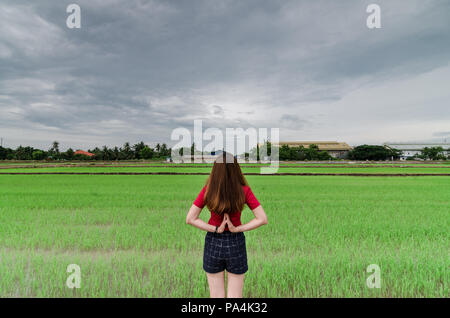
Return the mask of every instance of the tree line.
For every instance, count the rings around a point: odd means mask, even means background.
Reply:
[[[81,154],[75,154],[74,150],[70,148],[63,152],[59,148],[59,142],[54,141],[48,150],[39,149],[28,146],[24,147],[20,146],[15,149],[0,147],[0,160],[128,160],[151,159],[164,159],[171,156],[171,149],[164,143],[158,143],[155,147],[151,147],[142,141],[133,145],[127,142],[121,147],[115,147],[109,148],[105,146],[86,151],[95,155],[91,157]],[[318,145],[312,144],[307,148],[303,146],[295,147],[290,147],[284,144],[278,149],[279,153],[279,159],[282,161],[305,161],[338,160],[325,151],[319,149]],[[352,160],[367,160],[374,161],[397,160],[401,157],[402,151],[378,145],[361,145],[355,147],[347,153],[346,158]],[[450,159],[450,149],[447,150],[447,156],[443,147],[426,147],[417,155],[406,159],[409,160],[419,159],[426,160],[445,160]],[[179,149],[179,155],[191,153],[191,155],[197,152],[193,143],[191,148]],[[266,141],[262,147],[266,147],[265,151],[270,157],[272,146],[270,142]],[[260,147],[258,146],[249,151],[259,159]],[[250,157],[247,152],[244,157]]]
[[[279,146],[279,159],[282,161],[310,161],[339,160],[331,155],[326,150],[320,150],[318,145],[312,144],[307,148],[303,146],[293,147],[286,145]],[[352,160],[372,160],[376,161],[387,160],[395,160],[400,159],[401,151],[394,149],[390,149],[383,146],[373,145],[362,145],[356,147],[350,151],[348,153],[345,157]],[[270,156],[270,152],[271,146],[270,142],[266,142],[265,147],[267,147]]]
[[[387,160],[397,160],[403,155],[401,150],[375,145],[361,145],[352,149],[348,154],[348,158],[352,160],[372,160],[376,161]],[[437,147],[425,147],[417,154],[406,158],[406,160],[415,160],[419,159],[424,160],[445,160],[450,159],[450,149],[445,150],[441,146]]]
[[[350,150],[344,159],[364,161],[374,161],[399,160],[402,155],[402,151],[397,149],[387,147],[378,145],[359,145]],[[282,161],[299,161],[312,160],[316,161],[327,160],[338,160],[330,155],[327,151],[321,150],[319,149],[318,145],[312,144],[307,149],[303,146],[295,147],[290,147],[287,145],[282,145],[279,149],[279,159]],[[445,160],[450,159],[450,149],[447,150],[447,156],[443,147],[424,147],[419,154],[407,158],[407,160],[413,160],[417,159],[428,160]],[[267,141],[264,146],[267,147],[267,152],[269,156],[272,145]]]
[[[450,159],[450,147],[447,151],[447,156],[445,155],[445,151],[442,147],[438,146],[440,147],[427,147],[423,148],[420,154],[416,156],[417,158],[425,160],[443,160]],[[414,160],[413,156],[410,160]]]
[[[279,156],[280,160],[290,160],[299,161],[312,160],[317,161],[326,160],[331,160],[335,159],[326,151],[320,151],[318,145],[312,144],[307,148],[303,146],[294,147],[290,147],[287,145],[282,145],[279,149]]]
[[[56,140],[48,150],[43,150],[28,146],[24,147],[20,146],[15,149],[0,147],[0,160],[127,160],[150,159],[163,159],[171,155],[171,149],[164,143],[160,144],[158,143],[155,147],[151,147],[143,142],[142,141],[133,145],[127,142],[121,147],[108,148],[106,145],[100,148],[89,149],[86,151],[95,155],[91,157],[81,154],[75,154],[75,152],[71,147],[65,151],[60,151],[59,142]]]

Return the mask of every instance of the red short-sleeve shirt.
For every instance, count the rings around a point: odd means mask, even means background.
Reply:
[[[244,185],[243,188],[246,200],[246,203],[251,210],[253,210],[259,206],[260,204],[254,195],[250,187]],[[223,215],[219,215],[211,211],[211,216],[208,223],[214,226],[220,226],[223,220]],[[205,185],[193,203],[195,205],[200,208],[203,208],[205,205],[204,200],[206,189]],[[230,214],[230,218],[231,222],[234,226],[238,226],[242,224],[241,221],[241,211],[237,211]]]

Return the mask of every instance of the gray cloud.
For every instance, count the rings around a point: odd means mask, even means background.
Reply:
[[[280,127],[281,139],[343,139],[351,143],[373,142],[378,143],[392,139],[434,139],[450,125],[449,96],[445,82],[450,82],[450,3],[446,1],[377,1],[382,9],[382,30],[370,30],[365,26],[366,6],[372,1],[255,1],[213,1],[209,0],[181,1],[143,0],[121,1],[77,0],[82,9],[82,27],[79,31],[66,28],[66,6],[73,1],[19,1],[5,0],[0,5],[0,134],[11,147],[26,143],[45,148],[56,138],[65,147],[86,147],[121,144],[126,141],[169,142],[171,130],[177,127],[192,127],[194,119],[203,119],[205,127]]]
[[[433,136],[440,137],[450,137],[450,131],[443,131],[441,132],[437,132],[433,133]]]
[[[297,130],[303,128],[304,126],[305,125],[309,123],[307,120],[300,119],[299,116],[290,114],[285,114],[281,116],[280,121],[282,125],[281,126],[286,128],[291,129]]]

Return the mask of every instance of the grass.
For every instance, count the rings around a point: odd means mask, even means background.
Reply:
[[[206,176],[161,176],[3,175],[0,179],[0,297],[208,297],[208,287],[202,264],[204,233],[184,223],[186,213],[205,181]],[[450,177],[397,177],[359,178],[344,176],[270,176],[248,176],[249,183],[268,214],[269,225],[246,234],[249,264],[244,290],[245,297],[448,297],[449,273]],[[80,264],[82,276],[82,288],[71,290],[65,286],[67,264]],[[377,263],[381,269],[382,288],[369,290],[366,285],[366,267]],[[245,207],[242,222],[249,221],[253,214]],[[206,209],[200,215],[205,221],[210,217]]]

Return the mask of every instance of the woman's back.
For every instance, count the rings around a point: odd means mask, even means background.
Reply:
[[[242,188],[245,198],[245,202],[252,211],[260,205],[260,203],[254,195],[250,187],[246,185],[243,185]],[[212,215],[207,223],[215,226],[219,226],[222,222],[225,214],[219,214],[214,211],[210,211]],[[193,204],[202,209],[205,205],[205,196],[207,185],[205,185],[193,203]],[[241,221],[241,216],[242,210],[238,211],[234,211],[229,214],[232,222],[234,226],[238,226],[242,224]]]

